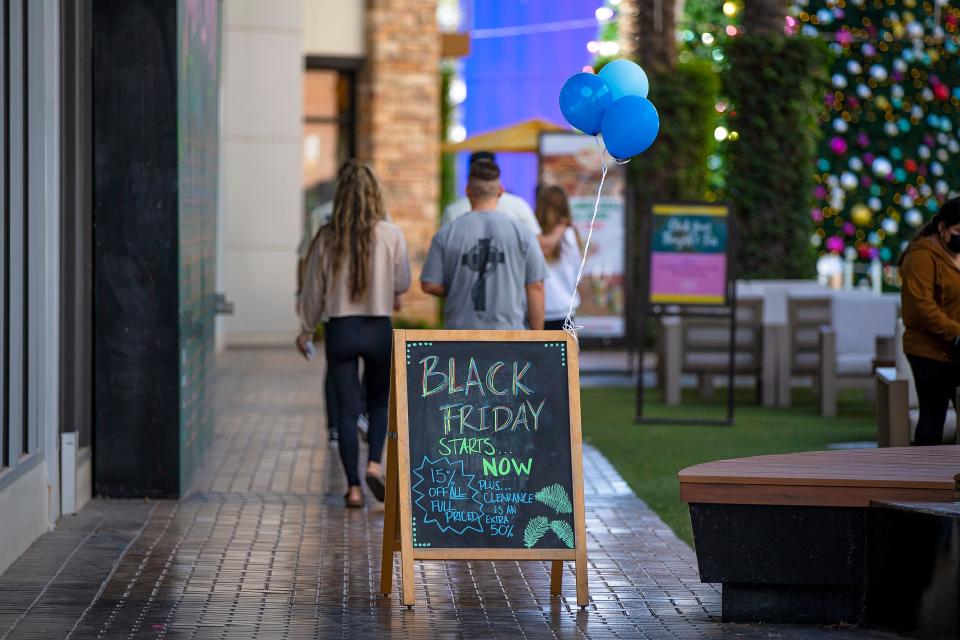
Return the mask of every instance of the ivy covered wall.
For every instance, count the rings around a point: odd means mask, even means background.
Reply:
[[[728,46],[730,65],[724,76],[725,92],[731,102],[730,126],[736,137],[729,149],[730,168],[727,178],[727,196],[737,222],[738,238],[736,245],[737,277],[753,279],[805,278],[814,275],[815,253],[809,245],[810,224],[808,214],[812,203],[813,169],[820,132],[818,125],[819,103],[825,76],[826,52],[821,42],[815,38],[744,34]]]

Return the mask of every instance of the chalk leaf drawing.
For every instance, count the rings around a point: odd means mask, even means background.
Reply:
[[[558,514],[569,514],[573,511],[570,499],[566,491],[562,485],[558,484],[554,484],[543,488],[534,495],[536,500],[549,506],[555,510]]]
[[[572,527],[567,522],[559,520],[550,521],[550,527],[560,540],[569,548],[574,548],[574,533]]]
[[[551,527],[549,520],[545,517],[539,516],[530,520],[527,525],[524,532],[524,543],[527,548],[532,548],[546,533]]]

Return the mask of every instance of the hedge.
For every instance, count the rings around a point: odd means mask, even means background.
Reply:
[[[733,106],[729,126],[739,139],[731,142],[729,150],[730,172],[727,181],[727,191],[737,223],[737,276],[744,278],[805,278],[813,275],[816,253],[809,240],[813,229],[809,213],[813,203],[816,151],[821,131],[818,121],[823,93],[827,85],[826,68],[829,57],[824,43],[812,38],[746,34],[731,41],[728,48],[730,67],[724,74],[724,89]]]

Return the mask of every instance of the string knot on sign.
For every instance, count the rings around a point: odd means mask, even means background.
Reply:
[[[575,323],[573,319],[574,307],[577,295],[589,253],[589,249],[597,216],[603,188],[608,169],[605,157],[606,149],[601,145],[599,136],[595,136],[601,167],[601,178],[598,188],[595,204],[582,254],[575,285],[572,291],[567,314],[563,324],[563,330],[569,334],[575,341],[579,349],[578,331],[584,327]],[[614,162],[619,165],[627,164],[630,160],[619,160],[614,157]]]

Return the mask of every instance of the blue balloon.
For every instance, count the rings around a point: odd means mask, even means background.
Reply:
[[[570,77],[562,87],[559,97],[560,109],[567,122],[577,129],[591,135],[599,133],[604,114],[613,101],[612,93],[605,81],[595,74],[584,72],[580,72]]]
[[[638,96],[626,96],[615,101],[607,110],[602,123],[603,139],[607,149],[613,157],[622,160],[638,155],[650,147],[659,133],[659,116],[653,104],[646,99]]]
[[[626,59],[618,59],[608,63],[600,70],[599,75],[610,86],[614,100],[630,95],[647,98],[649,89],[649,81],[643,69],[635,63]]]

